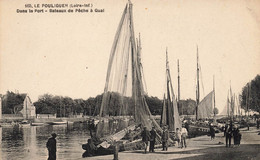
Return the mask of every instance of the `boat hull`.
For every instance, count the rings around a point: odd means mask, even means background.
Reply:
[[[31,123],[31,126],[40,126],[44,125],[44,123]]]
[[[66,122],[47,122],[47,124],[52,125],[64,125],[68,123]]]

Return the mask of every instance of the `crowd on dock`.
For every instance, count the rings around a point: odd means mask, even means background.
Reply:
[[[144,153],[147,153],[147,148],[149,145],[149,152],[155,152],[154,150],[155,140],[156,142],[156,137],[157,133],[156,132],[155,127],[152,127],[152,130],[150,131],[149,132],[145,126],[141,134],[142,138],[142,142],[143,141],[145,146]],[[176,140],[178,144],[178,147],[181,148],[187,147],[186,139],[188,135],[188,132],[184,125],[182,125],[182,128],[176,128]],[[162,147],[162,151],[167,151],[169,143],[170,135],[167,124],[166,126],[163,126],[163,129],[161,137]]]
[[[155,144],[158,143],[158,137],[160,138],[159,142],[161,143],[162,151],[167,151],[169,144],[171,145],[173,139],[176,143],[175,147],[182,148],[186,148],[187,146],[186,140],[189,134],[189,126],[187,121],[184,121],[187,123],[183,123],[181,128],[176,128],[176,132],[172,132],[168,130],[168,125],[163,125],[161,134],[159,136],[158,131],[154,126],[150,131],[146,126],[140,126],[136,127],[133,131],[129,130],[125,137],[134,137],[132,133],[138,131],[142,142],[144,147],[144,153],[155,152]],[[224,134],[225,143],[226,147],[236,147],[240,146],[242,135],[240,131],[240,125],[230,119],[223,123],[222,127],[221,127]],[[100,146],[95,144],[94,134],[96,126],[94,120],[89,122],[89,128],[92,138],[88,139],[88,143],[81,146],[86,151],[84,157],[89,157],[97,155],[97,151]],[[56,155],[56,141],[55,139],[57,135],[53,132],[51,139],[50,137],[46,145],[49,152],[49,160],[55,159]],[[217,128],[221,128],[215,123],[206,121],[209,128],[208,135],[212,141],[215,139],[215,133]],[[260,119],[258,118],[255,122],[256,129],[259,129],[260,125]],[[115,151],[116,142],[112,147],[115,147],[111,150],[108,152],[112,155]],[[172,138],[172,134],[174,134],[174,138]],[[133,139],[129,141],[135,141]],[[218,142],[222,145],[223,143]],[[249,127],[245,129],[249,129]]]
[[[232,121],[229,122],[231,123],[226,123],[225,126],[224,132],[224,136],[226,139],[226,147],[231,147],[231,140],[233,136],[233,138],[234,146],[238,146],[240,145],[241,137],[242,139],[242,134],[241,134],[239,129],[237,125],[234,125]]]

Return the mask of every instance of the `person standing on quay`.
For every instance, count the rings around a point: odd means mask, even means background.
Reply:
[[[185,147],[186,148],[187,147],[186,140],[187,135],[188,137],[188,132],[186,128],[185,129],[184,124],[181,130],[181,148]]]
[[[210,132],[211,140],[214,140],[215,136],[215,130],[212,123],[210,125]]]
[[[163,150],[161,151],[167,151],[168,147],[169,132],[168,131],[167,126],[168,125],[164,126],[162,136],[162,144]]]
[[[142,138],[143,143],[144,141],[145,146],[145,150],[144,150],[146,154],[147,150],[148,144],[150,137],[150,133],[145,126],[144,129],[141,134]]]
[[[224,132],[224,138],[226,135],[227,130],[228,126],[228,125],[225,121]]]
[[[181,146],[180,143],[181,145],[181,132],[179,128],[176,128],[176,137],[178,144],[178,148],[182,147]]]
[[[233,125],[229,124],[226,130],[226,147],[231,147],[231,143],[232,133],[232,126]]]
[[[56,160],[56,140],[55,138],[57,137],[56,133],[52,133],[52,135],[51,133],[52,137],[48,139],[48,141],[46,145],[47,149],[48,149],[49,155],[48,160]]]
[[[259,129],[260,121],[260,119],[258,117],[256,121],[257,123],[257,129]]]
[[[235,125],[233,133],[234,141],[234,146],[240,146],[241,136],[242,136],[240,132],[238,127],[236,126]]]
[[[150,145],[149,152],[154,152],[154,147],[155,143],[156,135],[155,127],[153,126],[151,131],[150,132]]]

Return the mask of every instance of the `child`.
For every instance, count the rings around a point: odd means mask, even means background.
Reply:
[[[182,147],[180,146],[181,140],[181,132],[179,128],[176,128],[176,136],[178,144],[178,148]]]

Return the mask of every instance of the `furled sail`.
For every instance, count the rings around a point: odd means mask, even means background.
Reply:
[[[231,110],[231,103],[229,95],[230,97],[229,93],[229,89],[228,91],[227,98],[227,104],[226,105],[220,114],[221,115],[228,115],[226,116],[230,117],[231,113],[232,108]]]
[[[211,117],[211,116],[213,113],[213,105],[214,91],[212,91],[199,103],[198,108],[198,118],[201,119],[207,118]]]
[[[166,125],[167,125],[167,116],[166,109],[167,111],[166,101],[167,101],[165,97],[165,93],[164,95],[163,102],[161,115],[160,124],[161,126]]]
[[[162,130],[160,127],[152,117],[149,109],[145,99],[144,82],[142,75],[141,56],[141,43],[136,43],[134,32],[133,20],[132,7],[132,3],[129,1],[124,10],[118,27],[116,33],[110,54],[108,65],[106,80],[102,101],[99,114],[100,117],[117,116],[128,116],[134,117],[135,122],[150,129],[153,124],[158,130]],[[98,126],[97,133],[102,133],[102,128]]]
[[[179,115],[178,110],[176,99],[173,90],[172,83],[170,73],[167,51],[166,54],[166,92],[166,96],[164,95],[163,105],[162,108],[161,120],[160,122],[161,126],[168,125],[169,130],[172,131],[176,131],[176,128],[180,128],[181,127],[181,123]]]

